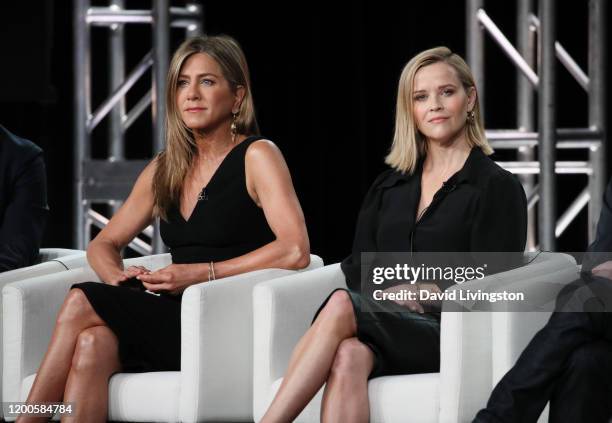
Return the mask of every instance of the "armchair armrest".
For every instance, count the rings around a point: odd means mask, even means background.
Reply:
[[[54,260],[69,256],[73,256],[80,255],[84,256],[86,251],[69,249],[59,248],[41,248],[39,251],[39,256],[38,258],[39,262],[45,262],[50,260]]]
[[[304,273],[283,277],[257,285],[253,292],[254,311],[253,315],[254,333],[253,406],[255,421],[261,419],[271,399],[271,389],[273,382],[282,376],[286,369],[293,349],[308,328],[315,312],[334,288],[346,287],[345,278],[338,263]]]
[[[258,283],[272,279],[295,275],[295,271],[279,269],[265,269],[191,286],[184,291],[182,302],[181,323],[181,393],[179,409],[181,421],[222,421],[237,420],[237,416],[246,421],[252,421],[253,371],[253,289]],[[311,263],[303,272],[322,266],[322,260],[316,256],[311,256]]]
[[[87,266],[87,260],[84,251],[60,249],[41,249],[39,257],[40,261],[36,264],[29,266],[0,273],[0,288],[8,283],[64,271],[73,268]]]
[[[440,422],[470,421],[479,409],[485,405],[492,389],[502,376],[514,363],[537,329],[542,327],[551,312],[507,311],[518,309],[503,302],[491,304],[487,312],[461,312],[444,310],[456,310],[456,304],[444,302],[443,307],[441,334],[440,402]],[[484,289],[490,290],[491,284],[508,289],[508,291],[525,293],[526,299],[537,298],[529,307],[540,307],[544,310],[552,306],[559,290],[578,276],[574,259],[570,256],[556,253],[540,253],[533,261],[522,267],[450,288],[451,290]]]
[[[554,309],[557,296],[566,285],[580,278],[579,271],[574,258],[566,254],[556,253],[541,253],[531,274],[525,275],[524,282],[517,288],[538,299],[538,304],[534,304],[534,311],[519,311],[497,312],[492,314],[492,354],[493,358],[492,387],[496,385],[503,376],[515,363],[521,353],[534,336],[547,322]]]

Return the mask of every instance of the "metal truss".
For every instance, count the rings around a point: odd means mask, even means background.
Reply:
[[[517,161],[499,162],[501,166],[520,176],[528,196],[529,212],[529,247],[555,251],[556,240],[588,203],[588,229],[589,241],[593,240],[606,182],[605,154],[606,136],[606,73],[605,0],[589,0],[588,47],[588,73],[584,71],[557,40],[556,0],[539,0],[537,16],[534,10],[534,0],[517,0],[517,48],[513,45],[487,13],[485,9],[485,0],[467,0],[467,60],[474,73],[480,94],[480,100],[484,111],[485,69],[484,39],[487,34],[510,60],[517,70],[517,128],[505,130],[486,130],[487,136],[495,149],[517,149]],[[588,128],[558,128],[556,119],[557,99],[555,94],[556,82],[556,59],[560,62],[586,93],[588,98]],[[588,174],[588,184],[559,217],[556,208],[556,174]],[[556,161],[558,149],[588,150],[588,161]],[[535,223],[535,208],[537,203],[537,238]]]
[[[85,248],[91,237],[91,227],[103,228],[110,219],[92,209],[92,204],[108,204],[113,213],[129,193],[138,175],[149,161],[143,160],[126,160],[124,156],[125,132],[146,109],[152,110],[153,136],[151,142],[154,152],[160,151],[164,144],[163,118],[165,111],[164,96],[169,60],[170,28],[183,28],[187,37],[202,34],[203,18],[202,7],[196,3],[189,3],[184,7],[170,7],[169,0],[154,0],[152,10],[129,10],[124,8],[124,0],[110,0],[108,7],[91,7],[90,0],[74,0],[74,31],[75,49],[73,66],[75,87],[74,143],[75,147],[74,164],[74,205],[76,230],[74,244],[81,249]],[[95,52],[91,42],[91,27],[100,27],[107,31],[109,44],[108,69],[109,86],[112,91],[107,98],[92,111],[92,83],[91,58]],[[124,26],[129,25],[149,25],[152,29],[152,48],[126,76],[125,69],[125,45]],[[148,227],[128,245],[140,254],[158,253],[164,250],[156,223]],[[108,153],[107,159],[91,159],[92,133],[104,118],[109,120]],[[152,88],[126,113],[125,94],[151,69],[152,73]],[[142,239],[142,235],[148,238],[149,242]]]

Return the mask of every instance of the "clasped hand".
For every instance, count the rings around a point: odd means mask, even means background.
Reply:
[[[136,278],[142,282],[146,289],[152,292],[166,292],[175,295],[179,294],[192,284],[198,282],[198,279],[194,277],[192,265],[186,264],[170,264],[170,265],[153,272],[140,273]]]
[[[419,298],[419,291],[427,291],[431,293],[439,293],[440,289],[434,284],[401,284],[385,289],[384,292],[390,293],[398,293],[404,291],[406,291],[414,293],[413,297]],[[431,300],[425,301],[421,301],[406,299],[402,300],[392,300],[400,305],[409,309],[410,311],[422,314],[424,311],[422,304],[433,304],[436,302]]]
[[[117,286],[124,282],[141,274],[147,273],[151,272],[143,266],[129,266],[128,268],[118,272],[109,278],[105,279],[105,282],[111,285]]]
[[[592,269],[591,273],[595,276],[607,279],[612,280],[612,261],[607,261],[605,262],[600,264]]]
[[[124,270],[120,276],[110,283],[114,285],[119,285],[131,278],[136,278],[141,281],[146,289],[152,292],[165,292],[175,295],[179,294],[183,291],[190,285],[198,281],[194,276],[190,265],[186,264],[171,264],[155,271],[151,271],[143,266],[131,266]]]

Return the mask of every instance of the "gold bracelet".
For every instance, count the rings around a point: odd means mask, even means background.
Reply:
[[[212,280],[214,280],[216,279],[214,267],[214,262],[212,261],[210,262],[209,271],[213,272],[212,273]]]

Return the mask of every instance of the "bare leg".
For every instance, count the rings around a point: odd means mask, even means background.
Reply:
[[[352,303],[347,293],[343,291],[336,291],[319,314],[316,320],[299,342],[293,352],[287,371],[280,388],[273,401],[260,423],[271,423],[290,422],[294,420],[322,386],[329,374],[338,347],[343,340],[354,336],[356,332],[356,323]]]
[[[372,370],[374,363],[374,354],[370,348],[361,342],[356,337],[343,340],[338,348],[324,392],[321,410],[321,421],[326,423],[331,422],[360,422],[367,423],[369,419],[368,377]]]
[[[118,341],[114,333],[106,326],[97,326],[84,330],[78,337],[76,348],[64,395],[64,401],[74,405],[73,415],[62,417],[62,421],[89,422],[106,422],[108,407],[108,382],[111,375],[121,369],[118,353]]]
[[[71,365],[77,338],[81,331],[91,327],[105,324],[90,305],[85,294],[79,289],[72,289],[68,294],[60,311],[50,343],[27,399],[28,404],[47,402],[58,402],[62,400],[66,381]],[[36,422],[46,422],[47,418],[41,417],[21,416],[17,419],[17,423]]]

